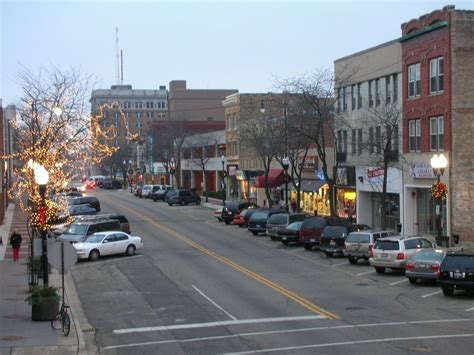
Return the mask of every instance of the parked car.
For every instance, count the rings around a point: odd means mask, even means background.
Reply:
[[[98,232],[113,231],[121,231],[121,227],[118,220],[102,219],[93,219],[91,220],[75,221],[67,226],[58,240],[63,241],[68,241],[72,243],[76,243],[84,241],[87,236]]]
[[[139,197],[149,198],[153,187],[153,185],[144,185],[141,190],[141,193]]]
[[[101,209],[99,200],[96,197],[92,196],[84,196],[82,197],[78,197],[68,198],[68,204],[70,205],[74,205],[89,204],[93,209],[94,207],[98,213]]]
[[[226,224],[230,224],[233,221],[235,214],[239,213],[244,209],[256,208],[257,206],[255,203],[246,201],[226,201],[224,207],[222,211],[222,219]]]
[[[254,208],[250,209],[247,209],[247,211],[244,216],[243,215],[244,221],[242,227],[247,228],[248,228],[248,223],[250,218],[254,212],[258,210],[258,208]]]
[[[248,229],[253,235],[257,235],[260,233],[266,233],[266,225],[268,220],[271,216],[275,214],[282,213],[282,210],[263,208],[254,211],[249,220],[248,225]]]
[[[103,214],[89,215],[75,216],[73,220],[77,222],[81,221],[102,220],[108,220],[106,219],[114,220],[118,220],[120,224],[121,231],[122,231],[126,233],[131,234],[130,224],[126,216],[122,214],[118,213],[101,213]]]
[[[342,255],[344,252],[344,247],[347,236],[352,232],[357,231],[366,230],[370,230],[370,227],[366,225],[356,224],[349,224],[344,226],[329,226],[325,227],[321,235],[321,241],[320,250],[324,252],[328,257],[334,256],[336,254]]]
[[[446,254],[445,250],[439,249],[435,249],[433,250],[423,250],[411,257],[407,262],[405,266],[405,275],[412,284],[415,284],[419,279],[424,280],[432,280],[437,281],[440,275],[440,266]]]
[[[321,242],[321,235],[325,227],[329,225],[349,225],[349,221],[338,217],[320,216],[315,216],[317,217],[312,217],[305,220],[300,230],[300,235],[299,239],[302,244],[306,250],[311,250],[315,246],[320,246]]]
[[[372,250],[376,240],[387,237],[392,236],[397,236],[399,233],[392,231],[375,231],[367,230],[365,231],[359,231],[350,233],[347,237],[345,241],[344,249],[344,253],[348,258],[349,262],[352,264],[356,264],[360,258],[368,261],[371,255]]]
[[[92,261],[97,260],[100,256],[105,255],[119,254],[124,253],[129,256],[134,255],[136,250],[141,249],[143,245],[141,238],[137,236],[132,236],[126,233],[113,231],[97,233],[88,236],[84,241],[72,245],[76,248],[78,259],[84,259],[88,258]]]
[[[407,260],[417,253],[423,250],[436,248],[436,245],[427,239],[422,237],[413,237],[400,236],[396,237],[381,238],[375,242],[374,247],[372,251],[372,255],[369,259],[370,264],[374,267],[377,273],[384,273],[387,268],[397,271],[404,271]]]
[[[272,215],[268,220],[266,226],[266,233],[272,240],[276,240],[281,241],[281,238],[277,235],[281,228],[282,229],[286,227],[290,224],[297,221],[304,221],[307,215],[300,213],[289,213],[285,211],[280,211],[282,212]]]
[[[445,296],[452,296],[455,290],[461,289],[466,290],[474,290],[474,249],[470,248],[450,252],[445,255],[440,267],[440,277],[438,282]]]
[[[123,187],[122,183],[119,180],[115,179],[108,179],[102,181],[102,187],[105,189],[122,189]]]
[[[168,192],[172,190],[170,189],[160,189],[156,191],[151,193],[150,198],[154,200],[155,202],[159,200],[162,201],[164,201]]]
[[[233,219],[232,222],[233,225],[237,225],[241,228],[243,228],[245,225],[245,217],[248,212],[254,210],[252,209],[244,209],[239,212],[235,214]]]
[[[287,226],[283,228],[280,228],[277,234],[276,239],[277,240],[281,240],[281,241],[284,245],[288,245],[290,243],[298,243],[299,241],[299,237],[302,224],[303,225],[304,221],[296,221]]]
[[[87,215],[93,215],[97,213],[96,209],[92,207],[88,204],[82,204],[80,205],[72,205],[68,207],[68,211],[70,216]]]
[[[68,192],[66,195],[66,196],[71,197],[81,197],[83,196],[82,193],[76,190],[74,191],[75,190]]]
[[[220,207],[216,209],[215,209],[213,213],[214,218],[215,218],[220,222],[222,222],[222,209],[224,208]]]
[[[193,203],[197,205],[201,203],[201,198],[193,191],[185,189],[179,189],[177,190],[172,190],[168,192],[165,198],[165,202],[170,206],[174,204],[186,205],[190,203]]]

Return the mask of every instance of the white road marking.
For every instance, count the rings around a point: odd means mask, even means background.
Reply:
[[[224,309],[211,299],[195,286],[193,284],[192,287],[206,299],[211,303],[217,308],[227,315],[230,318],[234,320],[236,320],[238,319]]]
[[[474,307],[468,309],[466,309],[466,312],[473,311],[474,309]]]
[[[438,291],[423,295],[422,298],[424,298],[432,296],[438,294],[442,292],[442,290],[438,290]]]
[[[348,262],[347,261],[342,263],[332,265],[332,267],[336,267],[344,265],[348,265]]]
[[[373,343],[394,342],[398,341],[421,340],[436,339],[445,338],[451,338],[474,337],[474,333],[470,333],[468,334],[452,334],[427,336],[409,337],[387,338],[361,340],[341,342],[318,344],[300,346],[277,348],[273,348],[231,353],[225,353],[229,355],[262,353],[281,351],[295,350],[315,348],[330,347],[350,345],[367,344]]]
[[[157,326],[152,327],[132,328],[113,330],[113,333],[117,334],[121,334],[141,332],[147,332],[167,330],[188,329],[197,328],[201,328],[232,325],[251,324],[268,323],[279,322],[298,321],[305,320],[328,319],[324,316],[318,315],[312,316],[305,316],[283,317],[252,319],[233,320],[227,321],[220,321],[204,323],[196,323],[179,325]]]
[[[409,281],[408,280],[407,278],[404,279],[399,281],[393,282],[389,284],[391,286],[399,284],[405,282]]]
[[[241,333],[219,336],[195,338],[176,340],[178,339],[156,341],[107,346],[102,348],[102,350],[134,347],[150,345],[156,345],[172,343],[186,343],[202,341],[206,341],[232,338],[265,335],[274,335],[284,333],[288,333],[305,332],[323,330],[371,327],[388,326],[399,325],[418,324],[441,323],[458,322],[473,321],[473,319],[467,318],[462,319],[431,320],[423,321],[393,322],[352,325],[330,326],[306,328],[302,328],[282,330],[266,331],[257,332]]]
[[[372,271],[369,271],[357,274],[357,276],[360,276],[365,275],[371,273],[375,273],[375,270],[370,270]]]

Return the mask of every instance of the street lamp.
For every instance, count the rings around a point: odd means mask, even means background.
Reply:
[[[173,157],[172,157],[169,163],[170,169],[171,181],[171,185],[173,189],[174,187],[174,176],[176,172],[175,167],[175,161]]]
[[[43,286],[47,286],[49,282],[48,273],[47,243],[47,238],[45,226],[46,222],[46,210],[45,197],[46,187],[49,180],[49,176],[48,172],[41,164],[37,164],[33,163],[34,177],[35,181],[38,185],[41,199],[41,205],[38,209],[39,221],[41,225],[42,253]]]
[[[288,177],[287,173],[290,163],[289,159],[288,157],[284,157],[282,161],[282,165],[284,169],[285,192],[285,207],[286,211],[289,211],[288,198]]]
[[[221,156],[222,170],[222,178],[221,185],[223,192],[222,197],[223,207],[225,204],[226,195],[226,191],[225,176],[226,178],[225,165],[226,159],[225,155],[223,155]]]
[[[431,159],[431,166],[435,175],[437,179],[437,187],[440,183],[440,178],[443,174],[448,164],[447,158],[442,154],[439,155],[435,154]],[[436,202],[436,221],[438,240],[441,242],[443,238],[443,230],[441,222],[442,216],[442,208],[443,206],[442,201],[443,197],[442,196],[435,198]]]

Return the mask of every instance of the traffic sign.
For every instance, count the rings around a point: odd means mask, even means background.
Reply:
[[[57,241],[50,246],[48,250],[48,262],[56,269],[61,273],[62,267],[62,247],[64,254],[64,270],[70,269],[77,261],[77,250],[68,242],[61,241],[61,242]]]

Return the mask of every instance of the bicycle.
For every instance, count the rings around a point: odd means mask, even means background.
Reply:
[[[70,317],[66,309],[71,308],[63,302],[62,301],[61,309],[51,321],[51,325],[53,329],[57,330],[62,329],[63,332],[65,336],[68,336],[70,332]]]

